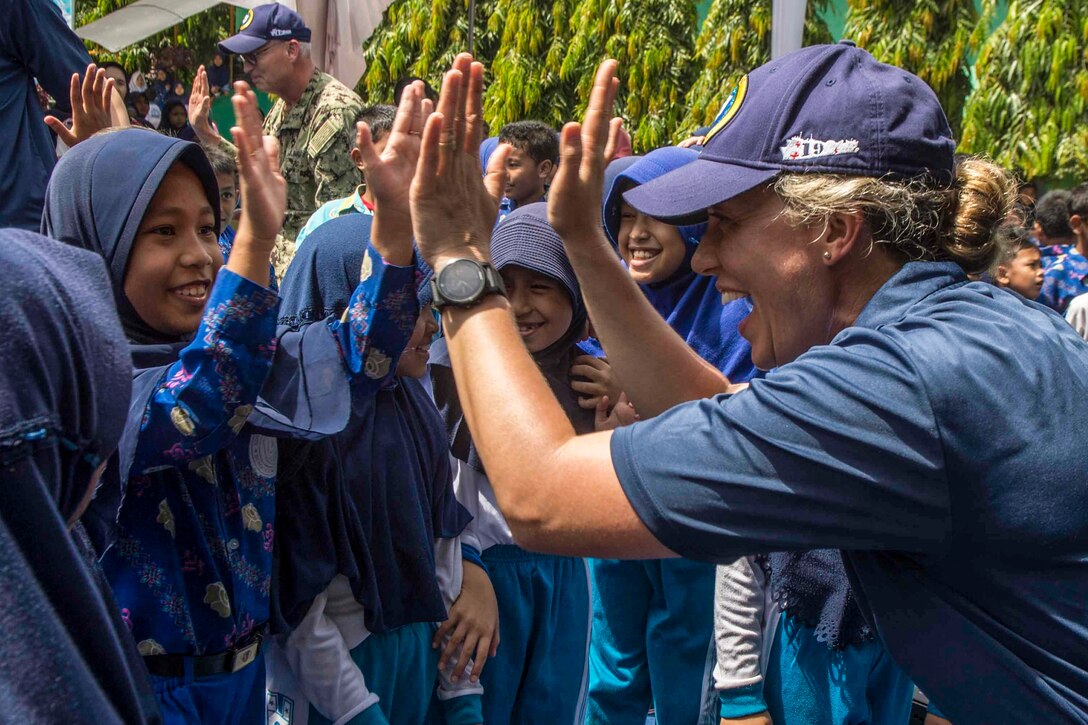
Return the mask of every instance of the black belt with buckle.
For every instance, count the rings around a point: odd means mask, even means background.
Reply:
[[[210,655],[196,656],[164,654],[142,656],[149,673],[161,677],[181,677],[185,675],[187,660],[192,662],[192,673],[195,678],[202,678],[222,674],[236,672],[255,662],[260,652],[268,625],[264,625],[249,636],[247,643],[227,651]]]

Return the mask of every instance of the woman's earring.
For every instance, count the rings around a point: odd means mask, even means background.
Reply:
[[[830,251],[826,251],[822,254],[825,260],[829,260],[833,257]]]

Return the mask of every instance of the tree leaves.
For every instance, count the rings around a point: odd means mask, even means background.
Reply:
[[[977,86],[965,102],[961,148],[969,153],[985,153],[1004,166],[1021,169],[1027,178],[1046,177],[1071,181],[1088,177],[1088,19],[1079,0],[1010,0],[1007,17],[980,46],[976,68]],[[996,12],[996,0],[983,0],[983,23]]]
[[[853,40],[881,61],[902,67],[916,74],[928,83],[937,95],[948,117],[955,135],[959,136],[964,101],[970,89],[968,59],[977,49],[979,16],[973,0],[919,0],[907,3],[896,0],[849,0],[844,36]]]

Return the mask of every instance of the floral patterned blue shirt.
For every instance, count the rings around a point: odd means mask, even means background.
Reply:
[[[1061,257],[1046,270],[1039,297],[1037,301],[1050,307],[1063,315],[1072,299],[1088,291],[1085,280],[1088,275],[1088,260],[1072,247],[1067,254]]]
[[[274,497],[278,451],[276,441],[245,425],[272,366],[277,346],[278,295],[224,268],[219,274],[195,337],[161,379],[144,411],[125,496],[118,516],[116,540],[100,560],[141,654],[212,654],[232,648],[268,619],[274,524]],[[360,282],[342,320],[323,322],[334,337],[351,382],[352,395],[372,395],[394,375],[396,359],[407,343],[418,312],[414,267],[386,266],[373,248],[367,248]],[[280,336],[304,333],[281,330]]]

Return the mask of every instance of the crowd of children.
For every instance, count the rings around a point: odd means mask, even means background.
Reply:
[[[287,275],[278,280],[268,264],[286,206],[276,149],[263,140],[255,95],[241,83],[234,91],[236,157],[177,138],[186,123],[185,89],[113,66],[135,122],[160,129],[105,130],[64,153],[49,182],[41,232],[55,241],[4,232],[2,275],[22,290],[4,316],[0,459],[12,484],[0,499],[0,538],[5,540],[1,607],[6,628],[23,627],[26,642],[0,638],[10,666],[28,666],[1,699],[30,722],[313,723],[628,725],[704,725],[734,722],[907,725],[916,688],[862,616],[837,549],[743,557],[727,567],[685,559],[627,561],[539,553],[520,547],[500,509],[464,414],[476,402],[459,393],[432,295],[432,272],[415,249],[409,196],[432,103],[420,82],[404,86],[399,104],[364,107],[351,157],[365,180],[351,196],[323,204],[302,228]],[[548,189],[560,162],[559,133],[540,121],[510,122],[480,146],[481,173],[500,204],[489,249],[524,344],[577,434],[617,428],[640,418],[610,365],[560,235],[548,222]],[[663,147],[628,156],[616,124],[600,210],[608,239],[651,305],[705,362],[738,384],[760,377],[741,329],[753,306],[743,294],[728,299],[692,266],[706,223],[673,225],[640,213],[623,194],[697,160],[698,148]],[[1004,252],[987,278],[1061,314],[1088,340],[1088,183],[1069,191],[1053,191],[992,232]],[[213,93],[228,90],[225,57],[207,69]],[[42,374],[30,382],[9,374],[13,366]],[[64,645],[51,665],[39,649]],[[24,529],[46,518],[52,528]]]

